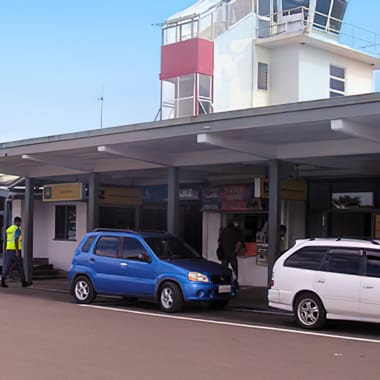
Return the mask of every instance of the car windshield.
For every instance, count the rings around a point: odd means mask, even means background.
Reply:
[[[154,237],[152,238],[147,238],[145,239],[149,246],[160,259],[164,260],[179,259],[196,258],[200,258],[200,254],[188,245],[177,238],[173,237]]]

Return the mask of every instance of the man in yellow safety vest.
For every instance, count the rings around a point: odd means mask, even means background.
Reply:
[[[11,226],[7,228],[6,233],[6,249],[5,254],[3,258],[3,265],[1,279],[1,287],[9,287],[5,282],[11,267],[14,266],[19,273],[21,280],[22,287],[26,287],[31,285],[25,280],[25,276],[21,256],[21,232],[20,228],[21,222],[21,217],[15,217],[14,222]]]

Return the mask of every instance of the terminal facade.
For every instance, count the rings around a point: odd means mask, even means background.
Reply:
[[[31,257],[47,257],[55,267],[68,271],[76,244],[86,231],[97,227],[168,230],[178,235],[208,258],[215,261],[219,230],[233,218],[240,221],[246,247],[239,258],[239,279],[242,285],[266,286],[274,260],[280,253],[280,224],[288,226],[284,244],[289,246],[297,239],[308,237],[347,237],[371,239],[380,238],[380,194],[378,161],[380,150],[377,126],[380,120],[380,95],[373,92],[373,73],[380,65],[374,53],[345,45],[344,19],[345,1],[208,1],[196,1],[193,6],[169,18],[164,24],[161,64],[161,120],[152,122],[0,144],[0,172],[18,177],[9,188],[5,220],[10,220],[10,215],[23,217],[25,262],[31,277]]]

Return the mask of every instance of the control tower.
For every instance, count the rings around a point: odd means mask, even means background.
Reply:
[[[376,43],[380,38],[370,31],[345,23],[344,18],[348,4],[346,0],[200,0],[188,8],[175,14],[164,23],[162,31],[161,66],[161,118],[165,119],[270,105],[368,93],[374,91],[374,70],[380,68],[379,52]]]

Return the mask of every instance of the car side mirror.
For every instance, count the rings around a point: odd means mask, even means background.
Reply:
[[[151,257],[146,253],[139,253],[137,257],[138,260],[144,262],[151,262]]]

